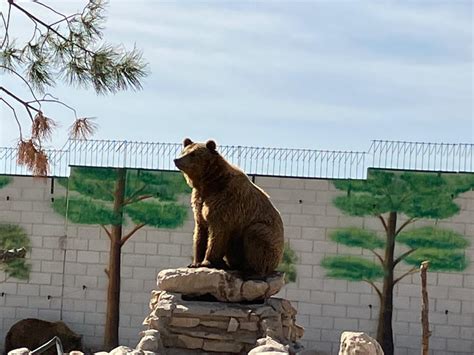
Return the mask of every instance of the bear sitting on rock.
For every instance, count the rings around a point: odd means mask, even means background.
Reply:
[[[225,160],[216,149],[216,144],[212,139],[204,143],[195,143],[187,137],[183,143],[183,149],[180,157],[174,160],[176,167],[183,172],[187,182],[193,189],[191,202],[193,207],[195,223],[194,236],[194,254],[193,263],[188,267],[210,267],[224,269],[240,270],[247,277],[264,277],[274,272],[281,260],[284,248],[284,238],[283,223],[280,215],[271,202],[268,195],[260,188],[253,184],[245,173]]]

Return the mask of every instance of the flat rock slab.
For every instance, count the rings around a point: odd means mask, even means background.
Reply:
[[[169,292],[178,293],[187,296],[198,296],[211,295],[217,300],[223,302],[241,302],[261,300],[266,299],[279,292],[284,285],[284,274],[280,272],[276,272],[261,280],[245,280],[236,272],[201,267],[203,268],[183,268],[162,270],[158,275],[157,280],[157,285],[160,290]]]

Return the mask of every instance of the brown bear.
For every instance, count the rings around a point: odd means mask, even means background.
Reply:
[[[64,352],[69,352],[75,350],[82,350],[82,341],[81,337],[73,332],[66,324],[61,321],[55,322],[50,322],[38,319],[30,318],[21,320],[13,325],[8,332],[5,339],[5,354],[14,349],[25,347],[32,351],[49,341],[55,336],[60,337]],[[57,353],[55,344],[46,351],[41,354],[52,355]]]
[[[195,222],[194,237],[194,254],[193,263],[188,267],[212,267],[216,268],[238,270],[248,277],[253,276],[263,277],[275,271],[282,258],[284,246],[284,235],[283,224],[280,214],[271,202],[268,195],[260,188],[253,183],[243,171],[227,162],[216,150],[216,144],[212,139],[204,143],[194,143],[187,137],[183,143],[183,149],[180,157],[174,160],[176,167],[183,172],[187,182],[193,188],[191,202],[193,209]]]

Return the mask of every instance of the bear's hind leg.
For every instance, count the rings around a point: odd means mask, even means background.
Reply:
[[[275,235],[275,230],[267,225],[262,223],[257,223],[248,228],[243,236],[243,242],[245,261],[244,268],[240,271],[243,271],[244,277],[250,278],[257,277],[263,277],[268,275],[275,271],[281,261],[283,246],[282,248],[283,237],[279,238],[279,236]]]

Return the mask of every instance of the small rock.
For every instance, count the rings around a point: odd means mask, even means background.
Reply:
[[[109,353],[107,352],[101,351],[103,352],[95,352],[94,355],[109,355]]]
[[[339,355],[385,355],[381,347],[377,341],[366,334],[362,332],[342,332],[341,337]]]
[[[120,346],[110,351],[109,355],[125,355],[130,353],[134,350],[130,348],[125,346]]]
[[[196,338],[189,336],[180,334],[177,338],[178,338],[178,342],[180,345],[182,344],[184,348],[189,349],[202,349],[204,340],[200,338]]]
[[[232,317],[231,316],[227,329],[228,332],[234,332],[238,330],[239,324],[238,320]]]
[[[84,355],[84,354],[83,352],[74,350],[75,351],[71,351],[70,350],[69,355]]]
[[[228,353],[226,352],[234,353],[238,353],[242,350],[243,346],[243,345],[235,342],[225,341],[211,340],[207,340],[207,338],[204,342],[203,346],[203,350],[221,353]]]
[[[24,348],[20,348],[12,350],[8,352],[8,355],[27,355],[31,352],[30,351],[28,348],[22,347]]]
[[[145,353],[149,352],[153,352],[164,353],[164,348],[161,339],[160,333],[158,330],[150,329],[149,330],[145,330],[140,333],[142,337],[140,341],[136,347],[137,350],[141,350],[145,352]]]
[[[264,355],[289,354],[288,347],[278,342],[272,338],[267,336],[266,338],[262,338],[257,340],[257,344],[258,346],[251,350],[247,355],[257,355],[255,354]]]
[[[266,297],[267,290],[270,288],[267,282],[263,281],[255,281],[251,280],[249,281],[245,281],[242,286],[241,291],[241,295],[243,299],[249,301],[261,299]]]
[[[199,325],[201,321],[197,318],[177,317],[176,316],[171,318],[169,325],[172,326],[187,328],[195,327]]]

